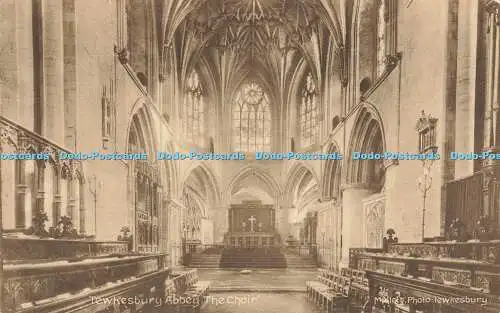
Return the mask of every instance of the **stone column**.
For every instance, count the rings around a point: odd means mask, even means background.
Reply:
[[[169,236],[168,237],[170,227],[169,220],[169,210],[170,212],[169,204],[167,200],[167,192],[165,191],[159,195],[160,200],[159,203],[161,203],[160,212],[159,211],[160,216],[159,221],[160,221],[159,232],[160,232],[159,237],[159,246],[160,252],[168,252],[168,248]]]
[[[77,224],[78,217],[76,209],[75,200],[74,181],[73,177],[68,176],[67,179],[67,183],[68,187],[67,192],[67,215],[70,216],[72,221],[75,228],[78,228],[78,222]]]
[[[14,200],[15,210],[14,227],[17,228],[24,229],[26,226],[26,194],[28,187],[26,183],[25,168],[26,164],[24,160],[15,160],[15,168],[12,176],[16,185],[15,188],[15,194],[16,198]],[[19,173],[16,181],[16,170]],[[2,161],[3,164],[7,162]],[[4,200],[4,206],[6,203]]]
[[[63,9],[62,0],[44,0],[43,20],[44,32],[43,40],[44,60],[44,71],[45,77],[44,81],[45,95],[45,106],[46,110],[45,127],[46,131],[44,135],[59,144],[64,145],[64,74],[63,23]]]
[[[487,55],[486,60],[486,78],[485,82],[486,88],[485,99],[484,132],[484,141],[483,150],[498,154],[500,151],[500,91],[499,89],[500,81],[500,6],[492,0],[487,8],[489,15],[487,21],[488,24],[486,38]],[[497,200],[498,198],[498,187],[496,187],[500,178],[500,162],[497,160],[488,159],[483,161],[483,199],[484,213],[489,216],[497,222],[500,221],[500,205]]]
[[[459,4],[458,32],[461,38],[458,42],[457,73],[457,101],[455,135],[455,151],[474,151],[475,134],[474,130],[476,126],[475,114],[476,96],[475,98],[476,86],[476,67],[478,31],[478,8],[479,2],[475,1],[466,1]],[[455,161],[455,179],[470,176],[474,171],[474,162],[465,160]]]
[[[78,128],[78,118],[77,75],[77,58],[76,25],[76,0],[63,0],[63,9],[64,13],[63,18],[63,25],[64,38],[63,42],[64,66],[64,114],[65,146],[70,149],[77,149],[76,141],[77,137],[76,132]]]
[[[167,237],[168,239],[168,246],[170,261],[170,265],[174,267],[178,265],[181,260],[182,252],[182,223],[182,219],[181,212],[182,204],[176,200],[170,199],[167,203],[168,225],[169,225]]]
[[[281,239],[283,242],[287,239],[289,232],[289,220],[288,222],[289,214],[290,206],[289,206],[285,204],[278,204],[277,206],[276,204],[275,215],[275,229],[278,233],[280,235]]]
[[[60,169],[54,169],[58,172],[57,173],[54,178],[53,183],[53,194],[54,194],[53,198],[54,208],[53,206],[52,226],[56,227],[58,222],[61,215],[62,204],[61,189]]]
[[[385,183],[384,187],[385,201],[384,231],[385,232],[389,228],[394,228],[397,233],[401,232],[401,234],[404,230],[398,228],[402,228],[404,224],[402,217],[400,213],[400,209],[398,205],[398,197],[400,197],[400,190],[396,183],[396,175],[398,162],[395,160],[388,160],[384,162],[385,170]],[[417,162],[416,165],[421,166]],[[403,227],[408,227],[408,224]]]
[[[214,233],[214,243],[222,243],[224,239],[224,234],[229,231],[228,225],[229,227],[228,217],[229,211],[229,207],[226,205],[220,205],[215,208],[213,212],[214,219],[214,225],[213,229]]]
[[[84,180],[78,179],[78,184],[77,188],[79,189],[79,199],[78,197],[79,205],[79,213],[80,233],[83,234],[87,234],[87,222],[86,224],[87,212],[86,205],[88,205],[85,200],[85,187],[86,185]]]
[[[340,267],[348,267],[349,261],[349,249],[362,247],[363,240],[360,228],[363,216],[363,212],[362,199],[371,194],[371,192],[365,185],[349,185],[344,187],[342,202],[343,209],[342,228],[342,257]]]

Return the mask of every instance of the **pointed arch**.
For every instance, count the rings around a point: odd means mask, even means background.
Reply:
[[[290,202],[297,210],[299,212],[313,202],[318,200],[320,195],[319,181],[317,176],[312,168],[301,162],[296,162],[292,167],[288,173],[286,185],[284,193]]]
[[[266,189],[270,191],[270,195],[277,201],[282,193],[280,185],[273,177],[269,172],[260,168],[250,165],[240,170],[237,174],[232,177],[229,183],[226,188],[225,198],[225,202],[229,203],[232,195],[238,183],[250,177],[254,177],[263,182]]]
[[[314,181],[318,183],[319,181],[318,177],[316,173],[312,167],[308,164],[303,162],[296,162],[290,168],[287,173],[286,178],[287,176],[284,191],[285,194],[290,194],[292,191],[303,178],[305,174],[309,173]]]
[[[150,106],[152,106],[149,99],[145,97],[140,97],[136,101],[132,107],[129,119],[129,123],[127,129],[126,147],[125,151],[130,151],[129,140],[129,136],[134,129],[139,132],[137,133],[138,137],[142,142],[144,146],[145,152],[153,156],[156,152],[158,145],[156,134],[154,130],[153,123],[153,115]]]
[[[203,163],[199,163],[192,166],[186,173],[183,180],[181,185],[183,190],[189,186],[190,182],[198,184],[204,184],[201,186],[203,189],[203,194],[212,205],[216,205],[220,204],[221,198],[221,194],[219,180],[212,170],[207,164]],[[195,181],[190,181],[191,177],[195,179]]]
[[[354,123],[354,127],[351,133],[349,144],[349,151],[348,155],[352,156],[354,152],[367,153],[383,153],[386,147],[384,131],[382,121],[378,112],[373,105],[366,103],[359,109]],[[374,189],[380,189],[383,185],[383,181],[379,181],[383,176],[384,171],[383,160],[354,160],[349,156],[346,177],[347,184],[359,184]]]
[[[134,206],[133,216],[129,216],[133,230],[134,246],[137,252],[157,252],[160,246],[160,236],[166,228],[164,221],[166,215],[161,209],[162,205],[161,198],[161,172],[157,162],[146,160],[130,160],[128,177],[130,182],[129,187],[129,202]],[[149,107],[150,103],[148,99],[140,98],[136,102],[132,108],[132,113],[129,121],[126,145],[128,153],[145,153],[149,155],[154,155],[157,147],[151,112]]]
[[[321,190],[322,200],[328,201],[334,198],[339,198],[340,194],[342,166],[342,160],[327,160],[324,162],[322,174],[323,173],[321,184]],[[327,154],[340,153],[340,150],[336,141],[329,144]]]

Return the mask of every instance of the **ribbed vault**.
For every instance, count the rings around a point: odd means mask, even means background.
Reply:
[[[209,96],[216,103],[226,104],[234,92],[244,83],[249,80],[256,81],[266,89],[274,91],[270,96],[276,105],[284,104],[290,93],[292,79],[301,63],[306,62],[319,86],[323,86],[328,71],[334,68],[333,63],[340,61],[334,56],[343,53],[343,1],[303,0],[164,0],[162,29],[163,39],[162,57],[164,69],[176,71],[178,83],[181,87],[193,67],[199,70],[205,85],[210,86]]]

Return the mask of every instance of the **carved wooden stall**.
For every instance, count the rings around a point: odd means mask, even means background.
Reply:
[[[360,251],[356,256],[355,266],[360,270],[365,271],[369,282],[370,300],[367,306],[367,312],[498,312],[500,305],[500,268],[498,254],[500,242],[476,243],[460,243],[442,242],[440,243],[414,244],[390,244],[388,253]]]

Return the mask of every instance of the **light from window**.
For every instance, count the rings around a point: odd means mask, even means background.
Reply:
[[[247,152],[266,151],[270,151],[271,143],[271,115],[269,107],[269,99],[267,94],[262,90],[258,84],[254,83],[250,83],[241,87],[235,98],[233,105],[233,146],[235,151]]]
[[[385,64],[386,53],[385,48],[386,27],[385,16],[385,0],[380,0],[379,3],[377,21],[377,76],[380,76],[385,70],[386,65]]]
[[[204,105],[201,85],[197,71],[193,71],[188,78],[186,85],[186,92],[184,100],[185,100],[182,112],[183,114],[183,122],[184,138],[189,142],[195,144],[204,145]]]
[[[306,78],[305,85],[302,92],[302,98],[299,104],[299,116],[298,114],[299,121],[301,144],[301,146],[305,147],[317,143],[319,136],[319,124],[317,120],[318,114],[318,110],[316,88],[312,75],[309,73]]]

